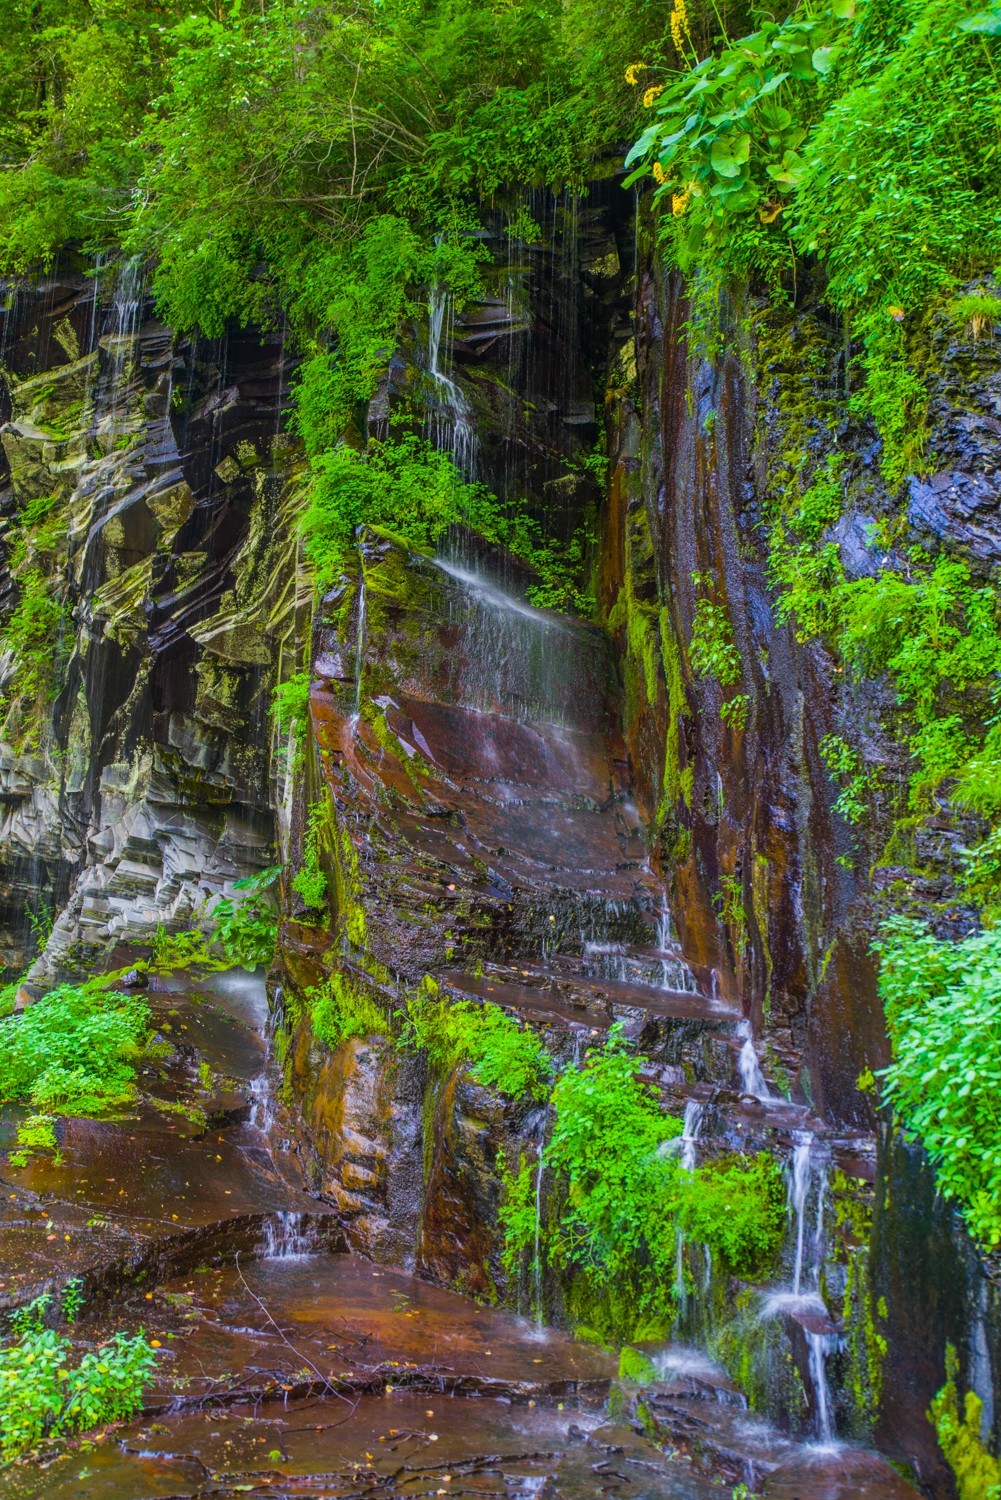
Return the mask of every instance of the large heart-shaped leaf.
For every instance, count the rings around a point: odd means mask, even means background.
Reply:
[[[960,22],[957,31],[995,36],[1001,35],[1001,9],[989,12],[981,12]]]
[[[750,135],[743,133],[714,140],[710,153],[710,160],[713,170],[722,178],[734,178],[739,175],[741,166],[748,161],[750,153]]]

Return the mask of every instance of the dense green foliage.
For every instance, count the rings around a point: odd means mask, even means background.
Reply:
[[[20,1013],[0,1021],[0,1101],[29,1101],[40,1113],[97,1114],[130,1104],[135,1097],[135,1063],[149,1040],[150,1012],[144,1000],[95,987],[60,986]]]
[[[450,1001],[441,995],[436,982],[428,977],[420,990],[409,995],[401,1044],[424,1049],[433,1067],[444,1071],[466,1062],[475,1082],[515,1098],[528,1093],[537,1098],[545,1098],[553,1069],[547,1053],[531,1028],[519,1024],[491,1002]]]
[[[764,1272],[779,1247],[785,1222],[785,1190],[780,1171],[771,1157],[719,1157],[688,1172],[670,1143],[680,1136],[681,1121],[663,1112],[653,1092],[638,1078],[643,1059],[632,1054],[616,1028],[603,1049],[591,1052],[581,1068],[568,1070],[557,1080],[552,1094],[555,1122],[544,1160],[565,1185],[563,1212],[546,1237],[545,1252],[551,1263],[583,1271],[597,1289],[610,1288],[630,1303],[631,1329],[670,1319],[677,1288],[678,1234],[708,1246],[725,1270],[746,1276]],[[507,1234],[506,1260],[510,1269],[534,1238],[535,1222],[529,1197],[533,1173],[526,1163],[518,1177],[508,1181],[508,1202],[501,1214]]]
[[[919,1132],[937,1167],[940,1190],[959,1204],[974,1234],[990,1246],[1001,1245],[1001,1033],[997,1024],[1001,1006],[1001,930],[997,929],[954,943],[938,940],[919,923],[899,917],[885,926],[877,944],[882,956],[879,981],[893,1046],[893,1062],[884,1074],[886,1092],[906,1128]]]
[[[700,279],[707,307],[728,277],[752,272],[779,290],[794,286],[796,256],[820,259],[826,272],[825,296],[832,308],[852,319],[864,342],[864,384],[853,405],[874,418],[884,440],[884,470],[896,481],[922,460],[926,388],[909,355],[930,300],[944,297],[960,280],[992,268],[1001,258],[1001,188],[994,167],[1001,127],[996,6],[976,15],[969,0],[805,0],[785,18],[763,20],[757,31],[703,48],[686,35],[682,68],[640,80],[661,93],[652,101],[657,117],[635,144],[633,156],[656,181],[667,257]]]
[[[210,918],[215,926],[215,940],[222,948],[228,963],[251,969],[269,964],[274,954],[278,925],[278,916],[273,895],[273,888],[281,873],[281,866],[271,866],[256,875],[233,882],[233,895],[218,900],[211,909]]]
[[[76,1435],[135,1414],[141,1408],[143,1393],[155,1368],[156,1354],[143,1333],[116,1333],[96,1349],[77,1350],[70,1338],[43,1323],[52,1298],[46,1294],[11,1316],[11,1332],[0,1346],[0,1456],[8,1462],[50,1441]],[[70,1283],[64,1292],[62,1314],[72,1323],[80,1304],[78,1283]]]

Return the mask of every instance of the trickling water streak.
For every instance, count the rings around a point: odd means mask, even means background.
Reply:
[[[684,1114],[680,1153],[681,1166],[690,1173],[695,1170],[697,1158],[697,1141],[704,1118],[705,1110],[703,1105],[691,1098],[686,1104]]]
[[[800,1291],[804,1254],[806,1215],[806,1208],[812,1172],[812,1150],[814,1137],[808,1134],[799,1137],[793,1151],[789,1195],[790,1206],[795,1214],[797,1225],[792,1294],[799,1296]]]
[[[436,448],[449,452],[464,479],[474,478],[477,461],[477,437],[468,401],[458,385],[441,366],[442,351],[452,342],[454,301],[451,295],[439,283],[431,288],[429,299],[429,328],[427,362],[427,373],[435,384],[437,398],[428,416],[428,435]]]
[[[537,1153],[537,1162],[535,1186],[535,1224],[533,1266],[534,1288],[534,1314],[537,1325],[541,1327],[544,1322],[544,1309],[541,1246],[542,1191],[543,1185],[545,1140],[549,1116],[548,1104],[543,1114]]]
[[[816,1405],[816,1435],[823,1444],[833,1443],[835,1435],[831,1409],[831,1399],[827,1373],[827,1356],[838,1343],[837,1336],[804,1329],[808,1358],[808,1367]]]
[[[363,561],[359,555],[359,578],[358,607],[356,625],[356,640],[354,702],[351,722],[352,728],[357,725],[361,712],[361,703],[365,641],[366,615],[366,584]]]
[[[772,1097],[761,1069],[747,1022],[742,1022],[739,1029],[739,1034],[743,1034],[745,1038],[739,1055],[738,1064],[741,1081],[742,1091],[761,1100],[768,1100]]]
[[[123,389],[126,385],[135,350],[144,295],[144,291],[141,256],[129,257],[122,265],[117,278],[113,299],[114,326],[112,335],[109,403],[112,435],[117,435]]]
[[[263,1223],[260,1250],[261,1257],[268,1260],[297,1260],[313,1254],[317,1248],[314,1238],[303,1227],[301,1214],[290,1211],[279,1211],[269,1216]]]

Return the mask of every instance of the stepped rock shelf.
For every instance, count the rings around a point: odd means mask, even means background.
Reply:
[[[0,1474],[2,1500],[455,1495],[529,1500],[706,1500],[747,1490],[772,1500],[954,1500],[954,1483],[926,1414],[956,1344],[964,1385],[984,1399],[983,1437],[1000,1436],[998,1286],[940,1198],[920,1148],[896,1135],[855,1082],[889,1055],[867,943],[871,916],[817,745],[853,708],[829,661],[776,619],[758,536],[761,466],[785,437],[787,383],[805,380],[791,354],[770,389],[755,389],[745,361],[704,357],[686,342],[691,306],[680,278],[664,274],[627,197],[606,181],[582,201],[535,195],[539,243],[514,242],[499,209],[484,231],[484,297],[461,311],[434,285],[405,319],[357,439],[418,433],[561,543],[588,529],[599,623],[533,605],[534,570],[463,522],[426,548],[363,524],[321,590],[301,539],[307,463],[285,420],[297,359],[286,337],[178,338],[158,320],[139,260],[10,287],[0,319],[0,543],[6,560],[28,507],[51,500],[58,520],[48,564],[61,592],[60,684],[37,735],[12,733],[0,747],[0,949],[24,1006],[58,982],[135,963],[160,927],[180,935],[238,880],[280,863],[278,949],[267,972],[154,971],[146,991],[160,1048],[142,1067],[134,1112],[57,1122],[58,1151],[11,1163],[22,1107],[0,1114],[0,1311],[81,1278],[85,1344],[140,1327],[157,1340],[157,1366],[139,1418]],[[558,1080],[623,1036],[654,1107],[683,1123],[660,1149],[690,1171],[734,1160],[777,1164],[779,1248],[753,1272],[733,1276],[696,1236],[670,1231],[672,1319],[653,1336],[602,1340],[580,1311],[581,1264],[542,1252],[571,1192],[547,1158],[558,1112],[542,1088],[511,1094],[482,1082],[464,1057],[428,1062],[405,1017],[419,997],[459,1014],[488,1003],[540,1044]],[[712,568],[726,594],[751,709],[743,727],[721,719],[718,686],[692,670],[693,574]],[[818,390],[843,391],[842,340],[809,305],[776,311],[792,350],[807,345]],[[957,829],[941,823],[922,878],[947,906]],[[526,1251],[507,1254],[505,1215],[515,1178],[528,1179]],[[363,1008],[360,1034],[332,1038],[317,1003],[342,994]],[[304,721],[290,726],[269,712],[274,688],[309,686]],[[989,462],[988,422],[970,419],[967,466]],[[43,953],[26,913],[54,915]],[[0,579],[0,620],[8,618],[18,587]],[[942,432],[962,421],[943,397]]]

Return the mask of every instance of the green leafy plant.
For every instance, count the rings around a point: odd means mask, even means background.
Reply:
[[[53,1116],[45,1114],[32,1114],[17,1125],[17,1149],[9,1154],[10,1164],[22,1169],[33,1155],[48,1151],[56,1152],[58,1143],[55,1131],[55,1120]]]
[[[292,881],[292,888],[301,898],[305,906],[312,912],[325,911],[328,888],[327,878],[320,865],[320,839],[327,812],[323,804],[316,804],[309,810],[303,845],[302,862]]]
[[[83,987],[60,986],[20,1013],[0,1021],[0,1101],[29,1101],[40,1114],[100,1114],[129,1104],[135,1099],[135,1065],[150,1037],[150,1012],[145,1002],[135,997]]]
[[[860,823],[868,816],[872,779],[859,754],[843,737],[830,734],[823,737],[818,746],[821,757],[831,776],[840,786],[839,794],[834,803],[834,809],[849,823],[854,825]]]
[[[434,1067],[447,1071],[463,1062],[469,1063],[470,1074],[477,1083],[513,1097],[528,1096],[545,1098],[552,1072],[551,1062],[539,1039],[529,1027],[520,1025],[497,1006],[489,1002],[451,1001],[441,996],[437,983],[427,976],[420,989],[409,994],[400,1045],[424,1049]]]
[[[642,1058],[631,1055],[617,1026],[602,1049],[590,1053],[582,1068],[569,1070],[558,1079],[551,1096],[556,1118],[546,1153],[546,1163],[565,1182],[565,1208],[547,1240],[546,1254],[553,1263],[583,1270],[597,1287],[627,1288],[634,1321],[669,1318],[673,1307],[678,1233],[705,1243],[727,1268],[739,1275],[755,1274],[765,1268],[781,1243],[785,1214],[785,1191],[780,1172],[771,1158],[721,1157],[688,1172],[668,1144],[682,1133],[682,1121],[663,1113],[652,1091],[639,1080]],[[524,1228],[522,1216],[512,1226]]]
[[[144,1391],[155,1369],[156,1355],[142,1331],[133,1335],[117,1332],[96,1350],[77,1351],[66,1337],[43,1324],[50,1297],[46,1295],[35,1300],[12,1318],[11,1332],[0,1348],[0,1454],[8,1462],[36,1449],[41,1443],[69,1437],[135,1414],[141,1408]],[[80,1310],[77,1299],[73,1316]]]
[[[653,173],[658,195],[685,229],[678,246],[688,264],[705,250],[727,244],[734,225],[754,213],[761,225],[771,225],[783,213],[803,171],[800,150],[817,107],[817,87],[835,64],[838,23],[854,12],[853,0],[836,0],[827,6],[798,8],[785,20],[764,20],[756,31],[699,60],[690,39],[681,48],[686,66],[653,90],[657,118],[637,140],[625,164],[641,163],[626,184]]]
[[[996,929],[955,943],[936,939],[927,928],[912,919],[897,917],[884,924],[874,945],[880,956],[879,984],[893,1047],[893,1061],[881,1074],[884,1091],[905,1129],[919,1133],[936,1167],[940,1191],[959,1205],[974,1235],[989,1246],[1001,1245],[1001,1104],[1001,1037],[997,1023],[1001,992],[1001,931]]]
[[[309,709],[310,675],[308,671],[300,671],[274,687],[270,712],[280,734],[291,734],[295,749],[296,758],[300,758],[308,724]]]
[[[278,928],[278,916],[272,895],[273,889],[281,874],[281,866],[271,866],[255,875],[233,882],[233,896],[220,898],[208,914],[215,927],[214,939],[222,948],[228,962],[252,969],[270,964],[273,957]]]

